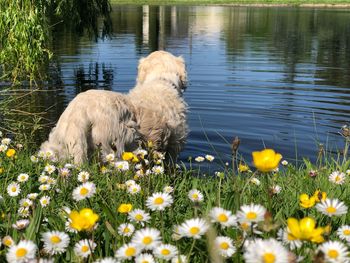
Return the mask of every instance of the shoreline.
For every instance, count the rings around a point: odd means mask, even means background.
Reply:
[[[165,1],[121,1],[111,0],[111,4],[116,5],[189,5],[187,6],[193,5],[216,6],[221,6],[244,7],[289,7],[312,8],[321,8],[344,9],[350,9],[350,1],[347,3],[297,3],[299,2],[291,3],[265,3],[261,2],[261,3],[256,2],[246,3],[223,2],[217,1],[219,2],[195,1]]]

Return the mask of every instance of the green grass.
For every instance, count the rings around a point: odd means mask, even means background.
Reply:
[[[350,4],[350,0],[266,0],[207,0],[168,0],[164,1],[160,0],[111,0],[111,4],[136,4],[164,5],[180,4],[183,5],[258,5],[256,6],[263,5],[285,5],[300,6],[307,5],[311,4],[316,5],[348,5]]]
[[[286,220],[291,217],[300,218],[307,216],[314,218],[319,226],[332,226],[331,232],[325,236],[325,240],[339,240],[335,232],[340,226],[350,222],[350,213],[337,217],[328,217],[317,211],[314,207],[307,209],[301,208],[299,204],[299,195],[303,193],[311,195],[318,189],[327,193],[327,198],[334,198],[344,201],[346,205],[350,206],[349,196],[350,192],[349,176],[347,176],[344,184],[338,185],[329,181],[328,176],[334,171],[346,172],[349,168],[350,161],[340,155],[335,159],[330,158],[319,160],[317,166],[306,160],[299,168],[291,164],[281,166],[278,172],[262,174],[257,171],[250,171],[242,173],[234,172],[227,167],[222,169],[219,177],[213,171],[204,177],[200,170],[210,171],[211,163],[206,161],[200,163],[194,162],[187,168],[183,167],[177,170],[135,178],[136,170],[135,163],[131,163],[128,170],[120,171],[111,164],[101,164],[95,161],[79,168],[70,168],[70,176],[63,177],[59,171],[65,165],[49,158],[39,157],[37,163],[30,160],[34,150],[27,149],[26,145],[22,148],[14,141],[7,147],[16,149],[16,153],[12,158],[6,155],[7,151],[0,152],[1,183],[0,187],[1,205],[0,237],[10,236],[16,243],[24,239],[33,241],[41,251],[35,256],[50,257],[43,249],[42,233],[55,230],[65,232],[70,236],[69,246],[64,253],[53,256],[58,262],[82,262],[74,252],[74,245],[80,240],[87,238],[93,239],[97,246],[92,256],[89,256],[86,262],[92,262],[96,259],[114,255],[116,250],[130,241],[131,237],[124,237],[118,234],[118,226],[129,221],[127,215],[116,212],[121,203],[131,203],[134,209],[138,208],[150,212],[151,219],[144,226],[133,223],[136,229],[147,227],[155,228],[160,231],[163,242],[175,245],[180,253],[190,258],[190,262],[209,262],[209,258],[216,256],[211,242],[216,235],[227,236],[233,239],[237,252],[225,262],[242,262],[243,254],[242,247],[244,240],[252,238],[276,238],[278,229],[286,227]],[[262,233],[258,234],[243,231],[239,226],[223,228],[216,224],[211,224],[211,230],[203,237],[195,240],[184,237],[178,240],[173,240],[174,227],[193,217],[206,218],[213,207],[221,207],[235,214],[240,208],[242,204],[260,204],[268,209],[265,219],[255,226]],[[99,215],[98,226],[91,232],[68,233],[65,227],[68,221],[64,206],[74,210],[90,208]],[[174,202],[163,211],[150,211],[145,202],[153,193],[162,192],[165,186],[171,186],[175,189],[171,194]],[[78,174],[86,170],[90,175],[89,181],[96,185],[96,193],[90,198],[79,201],[74,200],[72,193],[82,183],[78,181]],[[29,226],[22,230],[13,229],[12,224],[23,217],[19,213],[21,200],[27,197],[28,193],[38,193],[38,197],[29,207],[28,212]],[[308,263],[316,255],[317,244],[305,241],[302,247],[291,252],[304,257]],[[19,173],[28,173],[29,181],[19,183],[21,190],[18,196],[9,196],[7,188],[9,184],[16,181]],[[142,189],[139,193],[132,195],[126,189],[126,180],[135,179]],[[204,196],[203,202],[193,203],[187,195],[191,189],[198,189]],[[43,175],[53,179],[50,190],[40,191],[39,177]],[[143,170],[152,169],[159,160],[153,158],[152,150],[149,150],[148,165],[143,161]],[[0,248],[0,261],[4,262],[9,250],[5,245]],[[46,195],[51,198],[48,206],[42,207],[38,199]],[[281,193],[272,193],[270,189],[274,185],[280,185]],[[51,173],[44,168],[54,164],[56,170]],[[251,182],[252,178],[258,178],[262,184],[256,185]],[[319,174],[315,177],[310,177],[309,172],[314,169]]]

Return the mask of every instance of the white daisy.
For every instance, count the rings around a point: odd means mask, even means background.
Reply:
[[[139,223],[142,225],[146,222],[150,220],[150,214],[141,209],[135,209],[130,212],[129,212],[128,216],[129,220],[134,222]]]
[[[1,144],[5,145],[9,145],[11,143],[11,139],[9,138],[4,138],[1,140]]]
[[[172,196],[167,193],[156,192],[158,193],[154,193],[151,197],[148,197],[146,201],[146,205],[150,210],[155,211],[157,210],[160,211],[164,210],[167,207],[171,206],[172,202],[173,204],[173,200]]]
[[[278,185],[273,185],[271,189],[272,194],[279,194],[281,192],[282,188]]]
[[[281,163],[283,166],[287,166],[288,165],[288,161],[286,160],[282,160]]]
[[[8,185],[7,190],[8,195],[12,196],[10,197],[18,196],[21,191],[20,186],[18,183],[14,182],[12,182],[12,183]]]
[[[146,228],[138,230],[134,233],[132,240],[132,243],[136,244],[138,246],[143,249],[152,249],[158,246],[161,242],[161,240],[160,231],[154,228]]]
[[[161,166],[155,166],[152,168],[152,172],[157,175],[165,173],[164,172],[164,168]]]
[[[163,188],[163,192],[171,194],[169,193],[171,193],[175,190],[174,189],[172,186],[166,186]]]
[[[27,195],[27,199],[28,198],[31,200],[35,200],[37,198],[38,194],[39,193],[31,193]]]
[[[131,259],[136,256],[140,253],[140,249],[136,244],[130,243],[129,244],[125,244],[116,251],[115,256],[116,257],[119,259],[124,260]]]
[[[51,177],[49,177],[47,181],[48,184],[51,185],[55,185],[56,183],[56,179],[55,179]]]
[[[342,184],[345,182],[345,173],[339,171],[336,171],[332,172],[329,176],[329,181],[335,184],[341,185]]]
[[[111,163],[112,162],[115,160],[115,155],[112,153],[108,154],[104,156],[104,161],[107,162]]]
[[[5,236],[1,241],[1,243],[7,247],[10,247],[14,245],[15,243],[13,239],[11,239],[13,238],[9,236]]]
[[[53,165],[48,164],[48,165],[45,166],[44,171],[48,173],[49,174],[51,174],[55,172],[56,171],[56,167]]]
[[[39,190],[42,191],[47,191],[51,189],[51,185],[49,184],[43,184],[39,186]]]
[[[40,177],[38,179],[38,181],[42,184],[47,183],[47,181],[49,177],[50,176],[48,176],[44,174],[40,175]]]
[[[250,182],[255,185],[259,186],[261,184],[260,180],[254,177],[255,178],[251,178]]]
[[[197,239],[201,238],[202,235],[205,234],[209,227],[208,223],[204,220],[200,218],[195,218],[187,220],[178,227],[178,231],[181,236],[193,238]]]
[[[64,167],[60,169],[59,170],[59,175],[64,178],[66,178],[70,176],[71,174],[70,170],[68,168]]]
[[[118,263],[120,262],[115,259],[111,257],[107,257],[105,258],[99,259],[93,263]]]
[[[21,183],[22,182],[26,182],[28,180],[29,176],[29,175],[25,173],[22,173],[18,175],[17,180],[17,181]]]
[[[41,206],[44,207],[48,206],[50,202],[50,197],[48,196],[45,196],[41,197],[39,201],[40,201]]]
[[[49,231],[51,232],[46,232],[42,234],[42,239],[41,239],[44,243],[44,251],[51,255],[60,254],[61,254],[65,252],[69,244],[70,239],[68,235],[66,233],[57,231]]]
[[[184,255],[179,255],[171,259],[171,263],[187,263],[187,257]]]
[[[135,229],[135,228],[132,224],[128,223],[125,223],[121,224],[118,228],[118,234],[120,235],[129,237],[130,236],[134,233]]]
[[[322,251],[325,257],[325,262],[336,263],[342,263],[349,262],[350,258],[349,257],[349,252],[346,246],[342,243],[338,241],[329,241],[322,244],[318,247],[318,251]]]
[[[211,162],[215,159],[214,156],[210,155],[205,155],[205,159],[206,159],[210,162]]]
[[[96,243],[91,240],[83,239],[85,240],[80,240],[79,242],[75,244],[74,249],[75,254],[80,257],[85,258],[86,258],[93,252],[96,247]]]
[[[129,163],[126,161],[118,161],[114,163],[114,167],[118,170],[121,171],[125,171],[129,170]]]
[[[133,153],[137,156],[141,156],[142,159],[146,158],[145,157],[148,153],[146,150],[142,149],[138,148],[140,149],[138,149]]]
[[[237,224],[237,219],[235,215],[233,215],[231,211],[223,209],[224,208],[219,207],[215,207],[210,211],[209,215],[211,218],[212,222],[221,223],[219,224],[223,227],[227,227],[236,226]]]
[[[289,234],[287,229],[286,228],[284,229],[280,228],[282,229],[279,229],[277,234],[278,238],[277,239],[282,242],[282,243],[286,245],[291,249],[293,250],[297,248],[300,248],[302,245],[303,244],[301,240],[297,239],[293,236]]]
[[[147,253],[143,253],[141,254],[136,257],[134,262],[137,263],[154,263],[156,262],[152,254]]]
[[[127,180],[125,183],[126,186],[129,187],[136,184],[135,180]]]
[[[86,182],[74,189],[72,195],[74,200],[77,201],[83,200],[86,198],[91,198],[96,192],[96,187],[94,183],[90,182]]]
[[[13,225],[12,223],[12,227],[17,230],[21,230],[25,229],[29,224],[31,222],[27,219],[20,219],[22,220],[17,220]]]
[[[157,258],[166,260],[170,260],[178,255],[178,251],[176,247],[176,246],[169,244],[160,244],[160,245],[156,247],[153,251],[154,254]]]
[[[214,243],[217,250],[222,257],[227,258],[232,256],[236,251],[236,249],[231,238],[224,236],[218,236],[217,238],[216,236]]]
[[[74,164],[68,163],[67,162],[64,166],[64,168],[71,169],[72,169],[76,168]]]
[[[347,213],[348,207],[343,203],[345,202],[340,201],[337,199],[330,199],[326,198],[326,200],[322,201],[315,206],[318,211],[330,217],[333,216],[340,216]]]
[[[252,204],[248,205],[242,205],[237,213],[238,220],[241,222],[249,221],[250,222],[257,222],[264,221],[264,216],[266,212],[266,210],[263,206],[256,204]]]
[[[338,227],[337,234],[339,238],[348,242],[350,242],[350,225],[344,225],[339,228]]]
[[[22,217],[24,218],[29,217],[30,213],[29,208],[25,207],[20,207],[18,210],[18,214]]]
[[[16,245],[12,245],[9,249],[6,255],[6,258],[8,262],[18,263],[27,262],[35,259],[35,255],[37,250],[37,247],[35,243],[29,240],[22,240]]]
[[[263,240],[259,239],[253,241],[247,246],[245,246],[244,257],[246,263],[284,263],[290,262],[288,260],[288,250],[285,249],[282,244],[274,239]]]
[[[132,195],[139,193],[141,190],[141,186],[138,184],[135,184],[131,185],[131,186],[127,188],[127,192],[131,194]]]
[[[77,176],[79,182],[83,182],[84,183],[88,181],[90,177],[90,174],[86,171],[82,171],[78,174],[78,178]]]
[[[195,158],[195,161],[198,162],[202,162],[206,159],[204,157],[200,156],[199,156]]]
[[[8,146],[7,145],[1,144],[0,147],[0,152],[6,152],[8,148]]]
[[[202,202],[204,198],[203,194],[198,190],[197,189],[193,189],[189,191],[188,195],[189,199],[193,202]]]
[[[39,162],[39,158],[33,155],[30,157],[31,162],[36,163],[38,163]]]
[[[26,207],[31,207],[29,206],[33,205],[33,201],[32,200],[28,198],[23,198],[25,199],[21,199],[19,203],[21,205],[19,206]]]

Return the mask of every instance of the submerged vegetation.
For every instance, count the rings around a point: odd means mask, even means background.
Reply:
[[[95,0],[91,1],[69,0],[50,1],[38,0],[4,0],[0,2],[0,35],[0,76],[2,79],[9,80],[16,83],[17,80],[28,80],[35,81],[44,79],[44,73],[49,61],[52,56],[51,46],[52,34],[58,27],[63,27],[72,29],[79,33],[86,31],[91,33],[95,38],[99,35],[98,19],[103,19],[102,35],[106,33],[111,25],[109,15],[111,8],[108,0]]]
[[[196,156],[189,167],[181,166],[171,169],[164,166],[163,161],[164,155],[152,149],[152,145],[147,149],[139,149],[133,153],[123,153],[122,160],[118,160],[113,153],[103,157],[103,162],[94,161],[79,168],[73,164],[58,162],[53,152],[40,152],[33,155],[27,147],[3,136],[0,144],[1,210],[0,236],[3,245],[0,252],[1,261],[23,262],[35,259],[48,260],[43,262],[177,262],[345,262],[349,259],[350,217],[348,210],[350,189],[349,185],[350,163],[347,154],[350,138],[350,128],[344,125],[341,132],[345,140],[344,153],[333,158],[322,153],[315,165],[304,159],[304,164],[297,167],[282,158],[281,154],[269,149],[252,153],[252,162],[255,168],[249,167],[248,162],[239,159],[237,138],[233,145],[233,166],[227,164],[222,169],[206,175],[198,171],[202,170],[208,171],[216,156]]]

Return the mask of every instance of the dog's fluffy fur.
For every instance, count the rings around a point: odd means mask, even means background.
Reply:
[[[115,152],[119,158],[124,151],[134,151],[141,142],[152,141],[156,150],[166,152],[169,160],[174,161],[185,143],[188,131],[186,120],[187,105],[181,96],[187,80],[187,75],[184,60],[180,57],[176,57],[166,51],[155,51],[145,58],[140,59],[138,69],[137,84],[128,94],[99,90],[90,90],[79,94],[71,101],[51,132],[48,140],[41,145],[41,151],[53,151],[59,159],[73,159],[76,164],[80,164],[86,161],[98,146],[104,155]]]

